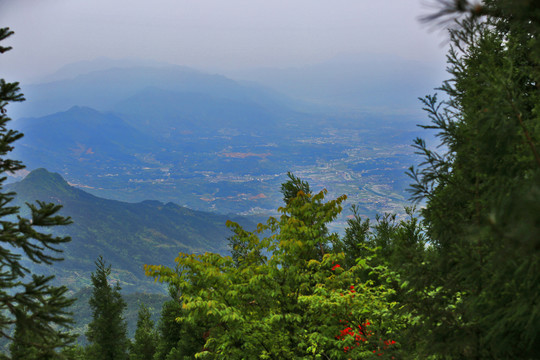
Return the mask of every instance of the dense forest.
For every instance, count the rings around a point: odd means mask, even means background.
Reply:
[[[2,228],[0,235],[0,336],[11,344],[2,359],[83,359],[87,360],[140,359],[170,360],[189,359],[537,359],[540,355],[540,36],[540,4],[536,1],[485,0],[482,4],[444,0],[439,11],[424,19],[432,25],[449,28],[448,79],[440,88],[444,101],[433,95],[420,98],[431,124],[423,127],[436,132],[441,144],[435,151],[418,138],[413,145],[424,160],[408,172],[412,180],[409,216],[402,221],[392,214],[383,214],[371,220],[353,214],[342,237],[327,228],[342,210],[345,196],[327,200],[325,191],[313,192],[307,182],[291,174],[281,188],[283,203],[278,216],[269,218],[251,233],[232,221],[227,223],[233,234],[229,239],[230,255],[179,253],[174,268],[152,263],[145,266],[146,275],[168,285],[170,297],[163,305],[158,323],[153,322],[147,305],[141,303],[134,338],[128,339],[124,313],[126,306],[118,284],[110,281],[111,268],[104,257],[96,260],[89,303],[93,317],[85,333],[88,345],[75,344],[70,307],[74,300],[67,296],[67,287],[51,285],[52,277],[33,275],[21,262],[22,254],[33,262],[51,265],[61,260],[60,246],[71,239],[39,231],[45,227],[68,225],[71,220],[57,215],[61,206],[40,202],[29,204],[30,218],[19,216],[19,208],[10,205],[15,193],[0,193]],[[0,82],[0,170],[4,175],[24,167],[7,156],[22,134],[8,127],[7,104],[24,100],[17,83]],[[0,30],[0,41],[13,34],[7,27]]]

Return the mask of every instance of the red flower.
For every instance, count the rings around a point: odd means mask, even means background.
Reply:
[[[340,264],[338,264],[334,265],[331,269],[333,271],[337,268],[342,266],[338,265]]]

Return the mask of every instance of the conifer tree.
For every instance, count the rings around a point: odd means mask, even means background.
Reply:
[[[129,342],[127,338],[127,326],[123,314],[127,306],[120,292],[121,289],[118,283],[114,286],[109,283],[109,279],[111,272],[111,267],[105,263],[104,259],[100,256],[95,263],[96,265],[96,270],[91,277],[93,288],[92,296],[89,302],[93,317],[86,334],[90,344],[88,348],[88,355],[90,360],[126,360]]]
[[[160,319],[158,323],[158,343],[155,356],[155,360],[166,359],[169,354],[173,351],[175,351],[178,344],[181,339],[181,334],[183,329],[182,325],[175,320],[181,315],[181,305],[179,301],[177,292],[171,286],[169,290],[171,297],[171,299],[165,302],[162,307]]]
[[[190,323],[177,320],[183,318],[183,308],[179,298],[179,287],[173,283],[169,287],[169,294],[172,298],[163,304],[160,320],[158,324],[158,343],[156,352],[154,356],[154,360],[187,360],[192,359],[197,352],[204,348],[205,340],[203,335],[208,329],[210,325],[207,319],[201,318],[197,323]]]
[[[68,346],[62,349],[62,355],[68,360],[87,360],[86,353],[86,349],[82,346],[78,344]]]
[[[297,196],[300,191],[306,194],[310,194],[311,192],[310,186],[308,182],[304,181],[297,177],[292,173],[288,171],[287,175],[289,179],[281,185],[281,192],[283,196],[283,200],[286,204],[297,197]]]
[[[481,17],[473,13],[456,23],[450,33],[452,47],[448,56],[450,79],[441,87],[450,99],[440,104],[434,95],[422,99],[433,124],[427,128],[437,129],[445,153],[439,154],[428,148],[419,138],[414,145],[425,160],[419,169],[413,169],[410,174],[417,181],[413,186],[413,195],[418,199],[426,199],[426,206],[423,212],[432,251],[430,259],[422,261],[423,272],[415,275],[417,284],[429,282],[430,286],[416,288],[427,296],[411,305],[423,316],[423,355],[443,355],[451,359],[535,358],[540,347],[540,184],[540,87],[540,57],[537,51],[540,21],[537,2],[523,1],[490,0],[483,3]]]
[[[23,257],[36,264],[51,265],[62,258],[57,257],[61,251],[61,245],[71,240],[69,237],[59,237],[39,232],[40,228],[70,224],[70,219],[58,215],[61,206],[38,201],[37,204],[27,204],[30,211],[30,218],[25,218],[19,215],[19,207],[9,206],[16,193],[0,192],[0,335],[12,341],[10,348],[13,359],[43,359],[62,358],[55,351],[74,340],[68,332],[69,325],[73,322],[67,308],[75,301],[66,297],[67,288],[52,286],[51,282],[55,276],[47,276],[31,274],[30,270],[21,263]],[[6,114],[6,106],[11,102],[19,102],[24,100],[17,82],[9,83],[0,78],[0,191],[6,179],[5,175],[25,168],[20,161],[9,159],[8,154],[13,148],[13,143],[24,135],[7,127],[10,119]],[[0,41],[4,40],[14,33],[8,28],[0,28]],[[10,47],[0,46],[0,54],[9,51]],[[15,325],[14,335],[9,334]],[[6,355],[0,356],[5,359],[10,358]]]
[[[156,351],[157,341],[157,334],[154,328],[154,323],[151,319],[151,314],[145,304],[141,303],[139,310],[136,330],[133,342],[130,348],[130,360],[152,360]]]

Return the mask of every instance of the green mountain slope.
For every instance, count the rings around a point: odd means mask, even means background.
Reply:
[[[66,285],[75,291],[90,284],[90,273],[95,270],[94,261],[100,254],[113,266],[113,277],[120,282],[125,292],[144,291],[163,291],[163,288],[144,277],[143,264],[172,264],[178,252],[201,253],[207,251],[226,253],[226,240],[230,233],[225,224],[227,216],[191,210],[171,203],[164,204],[157,201],[146,201],[139,203],[128,203],[99,198],[69,185],[61,176],[43,169],[39,169],[32,172],[21,181],[7,186],[8,190],[17,192],[16,203],[20,205],[37,200],[52,202],[63,205],[61,214],[72,217],[74,223],[57,231],[72,237],[72,241],[65,246],[64,256],[65,260],[51,269],[59,282]],[[230,218],[250,227],[254,225],[243,218]],[[51,271],[50,267],[32,269],[37,272]]]

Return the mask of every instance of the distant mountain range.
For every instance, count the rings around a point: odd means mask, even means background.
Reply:
[[[304,66],[283,68],[260,68],[239,70],[229,74],[232,78],[248,80],[276,90],[294,99],[303,101],[315,107],[331,107],[336,112],[342,112],[353,109],[368,111],[372,113],[383,113],[420,114],[421,107],[417,98],[432,93],[434,88],[439,87],[447,75],[445,70],[428,63],[410,60],[391,55],[362,53],[363,54],[342,54],[324,62]]]
[[[248,188],[236,186],[234,181],[226,184],[207,185],[205,175],[209,172],[216,174],[224,173],[233,180],[238,176],[263,174],[272,180],[275,174],[285,173],[294,164],[300,165],[311,160],[314,155],[333,158],[341,153],[343,145],[335,145],[331,151],[320,151],[323,146],[316,144],[300,144],[290,137],[301,135],[288,126],[283,119],[259,106],[219,99],[209,100],[205,95],[176,93],[157,89],[148,89],[117,104],[117,112],[101,112],[88,107],[74,106],[65,111],[45,116],[18,119],[14,125],[26,135],[16,144],[12,157],[23,160],[29,169],[46,168],[63,174],[69,181],[85,187],[95,195],[122,200],[139,201],[149,198],[178,202],[191,208],[206,209],[207,201],[219,193],[222,198],[232,196],[250,199],[251,205],[274,209],[276,205],[260,195],[266,190],[254,183]],[[277,192],[278,186],[272,185],[272,190]],[[227,189],[234,189],[232,195]]]
[[[112,111],[118,114],[139,130],[148,131],[156,137],[174,138],[178,135],[195,133],[211,135],[223,131],[261,134],[271,132],[275,132],[280,125],[279,121],[281,115],[287,112],[283,107],[275,108],[267,104],[251,101],[247,99],[229,99],[192,91],[188,92],[174,91],[151,87],[147,87],[136,94],[119,102],[112,107]]]
[[[91,107],[101,111],[107,111],[113,109],[116,104],[139,94],[149,88],[154,88],[169,92],[195,94],[210,99],[255,104],[269,110],[285,109],[292,101],[277,92],[255,84],[241,84],[222,75],[204,73],[187,67],[170,65],[156,67],[140,66],[114,67],[85,72],[78,75],[44,83],[24,85],[23,91],[27,100],[23,105],[14,104],[10,109],[15,118],[42,116],[66,110],[74,105]],[[190,108],[199,104],[187,104]],[[154,110],[159,111],[159,107]]]
[[[207,251],[227,253],[226,240],[231,233],[224,224],[229,218],[251,228],[256,225],[245,218],[221,215],[191,210],[171,203],[164,204],[157,201],[146,201],[139,203],[128,203],[100,198],[87,193],[71,186],[59,175],[43,169],[37,169],[28,174],[24,180],[6,186],[6,190],[17,192],[16,204],[20,206],[27,202],[38,200],[57,203],[63,205],[62,214],[71,217],[75,223],[65,227],[52,229],[54,233],[71,236],[73,240],[65,246],[64,253],[65,260],[51,267],[33,268],[37,272],[51,272],[57,276],[57,281],[73,290],[77,290],[90,284],[90,273],[95,270],[94,262],[100,254],[113,266],[113,275],[120,283],[126,292],[143,291],[164,291],[156,284],[144,276],[143,264],[164,264],[171,265],[178,252],[199,253]]]
[[[283,68],[251,68],[227,71],[226,76],[204,73],[188,67],[137,59],[115,59],[101,58],[69,64],[43,79],[36,85],[24,84],[23,89],[33,106],[24,105],[25,109],[16,116],[40,116],[64,110],[74,105],[88,106],[105,111],[120,99],[134,95],[145,87],[157,87],[178,92],[195,92],[237,100],[249,100],[255,102],[298,108],[311,112],[315,110],[348,111],[352,109],[374,112],[414,112],[418,114],[421,108],[417,98],[433,92],[448,75],[445,70],[426,62],[410,60],[386,54],[359,53],[355,54],[342,54],[324,62],[303,66]]]
[[[69,65],[40,84],[21,86],[27,101],[9,106],[9,115],[15,119],[11,125],[26,135],[16,143],[11,157],[22,160],[32,171],[23,180],[6,186],[7,190],[17,192],[15,203],[25,209],[24,202],[48,201],[63,205],[62,214],[72,217],[74,224],[52,230],[56,233],[73,237],[64,249],[65,260],[51,267],[28,265],[34,272],[55,274],[57,283],[67,285],[80,299],[76,306],[77,326],[83,328],[89,317],[87,302],[91,272],[95,270],[94,262],[100,254],[112,265],[114,278],[130,296],[130,329],[133,330],[140,292],[155,293],[148,298],[158,310],[165,289],[144,276],[143,264],[171,265],[178,252],[227,252],[226,242],[230,232],[225,225],[226,219],[236,221],[249,229],[255,226],[254,217],[222,214],[231,212],[267,217],[281,204],[280,186],[289,170],[308,181],[314,190],[329,189],[329,198],[345,194],[349,195],[349,204],[358,204],[363,218],[382,212],[399,212],[407,202],[403,190],[409,182],[403,171],[415,162],[410,143],[419,133],[414,124],[421,122],[413,109],[417,97],[428,93],[439,81],[429,81],[434,75],[421,64],[394,60],[363,62],[341,59],[300,69],[262,69],[238,74],[243,81],[236,81],[221,75],[203,73],[186,67],[135,61],[99,60]],[[348,209],[339,221],[345,223]]]
[[[138,154],[150,152],[160,147],[153,138],[139,131],[117,116],[110,114],[101,113],[90,108],[76,106],[66,111],[38,118],[25,118],[18,121],[17,126],[25,135],[15,149],[14,156],[24,159],[30,168],[46,167],[55,170],[60,162],[65,168],[78,167],[87,167],[90,161],[93,167],[112,166],[127,162],[140,165],[144,163],[137,158]]]
[[[406,112],[397,114],[390,108],[375,114],[344,107],[340,111],[311,112],[309,107],[260,85],[232,80],[224,76],[205,73],[179,66],[102,59],[68,66],[39,85],[21,85],[27,101],[9,106],[9,115],[15,118],[11,125],[26,134],[15,146],[13,157],[22,160],[29,169],[45,168],[58,173],[73,184],[94,195],[122,201],[138,202],[148,199],[170,202],[198,210],[266,216],[274,213],[281,203],[280,184],[286,180],[286,172],[293,171],[319,188],[327,188],[332,196],[346,194],[370,216],[379,211],[401,211],[406,196],[402,191],[409,181],[402,173],[415,162],[410,145],[420,131],[414,125],[422,121]],[[328,66],[310,67],[305,75],[313,79],[320,78],[322,82],[304,83],[314,92],[332,92],[339,98],[338,83],[360,81],[349,74],[366,73],[366,69],[354,69],[356,62],[337,62]],[[350,89],[351,100],[359,94],[356,90],[363,89],[362,102],[368,101],[379,90],[368,81],[367,73],[364,84],[341,88],[346,93]],[[302,78],[285,70],[267,78],[301,87]],[[341,68],[343,72],[334,83],[330,84],[334,73]],[[409,90],[400,96],[416,98],[417,94]],[[391,70],[395,64],[390,61],[387,65]],[[413,69],[419,64],[405,64]],[[316,100],[321,108],[326,103]]]

